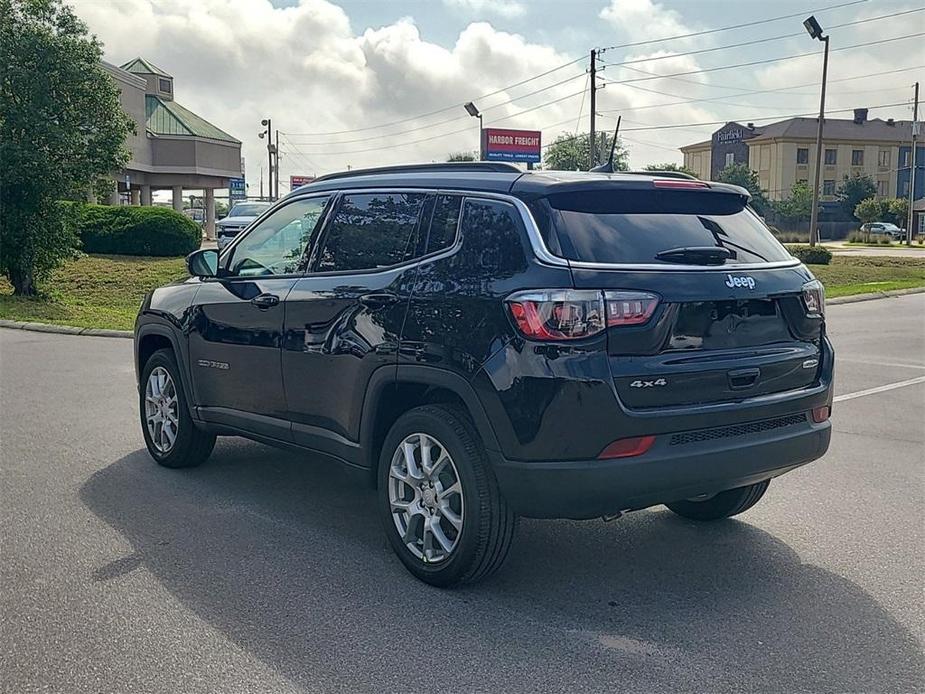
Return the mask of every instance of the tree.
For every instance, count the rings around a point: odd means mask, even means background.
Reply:
[[[87,199],[104,187],[103,182],[129,158],[122,143],[134,127],[119,105],[119,89],[101,66],[102,47],[63,0],[0,0],[0,63],[5,71],[0,86],[0,154],[2,182],[0,189],[0,247],[0,270],[9,280],[17,295],[33,295],[36,291],[36,280],[46,275],[71,254],[78,241],[67,216],[74,213],[73,207],[59,203],[62,198]]]
[[[901,228],[906,228],[908,221],[908,199],[904,198],[895,198],[887,200],[883,200],[883,218]]]
[[[874,222],[879,220],[883,212],[883,205],[881,201],[874,197],[869,197],[859,202],[853,210],[853,216],[864,224]],[[869,240],[870,232],[866,231],[866,240]]]
[[[562,134],[549,146],[544,156],[544,162],[547,169],[566,171],[588,170],[590,162],[590,137],[588,133],[581,134]],[[609,154],[613,135],[598,132],[597,143],[599,154],[596,160],[600,163],[605,163]],[[614,170],[628,171],[628,152],[622,143],[618,140],[614,155]]]
[[[661,164],[650,164],[644,167],[644,171],[668,171],[684,173],[696,177],[696,173],[684,165],[680,165],[675,163],[666,162]]]
[[[872,178],[865,174],[856,173],[850,177],[846,175],[836,191],[836,197],[846,214],[856,217],[855,211],[859,203],[877,195],[877,188]]]
[[[459,152],[452,153],[447,157],[447,162],[470,162],[478,160],[478,152],[468,151]]]
[[[747,164],[737,164],[733,163],[725,167],[720,173],[717,180],[721,182],[737,185],[747,190],[751,195],[750,206],[763,217],[770,208],[770,203],[760,185],[758,174],[748,168]]]
[[[795,182],[791,188],[789,197],[772,205],[773,209],[782,220],[791,224],[810,220],[812,208],[812,192],[810,186],[805,182]]]

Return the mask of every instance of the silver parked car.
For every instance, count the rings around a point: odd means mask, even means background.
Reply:
[[[258,217],[272,205],[268,202],[239,202],[232,207],[228,215],[216,223],[217,248],[221,251],[233,240],[236,235],[247,227]]]
[[[883,222],[867,223],[862,225],[861,230],[862,233],[872,235],[886,235],[894,239],[904,239],[906,235],[906,231],[891,223]]]

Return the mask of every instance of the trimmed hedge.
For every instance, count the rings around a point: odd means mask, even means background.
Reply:
[[[818,245],[814,247],[807,245],[792,245],[787,247],[790,253],[804,263],[809,264],[829,265],[833,255],[827,248]]]
[[[82,243],[84,253],[175,257],[187,255],[200,247],[202,234],[199,226],[187,217],[170,208],[137,206],[113,206],[88,204],[82,206],[78,214],[77,233]]]

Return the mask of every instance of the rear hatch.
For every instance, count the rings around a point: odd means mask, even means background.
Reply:
[[[609,360],[617,394],[625,407],[638,410],[740,401],[758,396],[798,390],[812,385],[819,377],[823,329],[821,288],[775,239],[759,217],[746,206],[747,198],[739,189],[713,188],[699,182],[668,181],[664,189],[653,181],[648,189],[572,191],[550,195],[541,202],[549,225],[544,236],[554,252],[570,260],[575,288],[604,290],[607,303]]]

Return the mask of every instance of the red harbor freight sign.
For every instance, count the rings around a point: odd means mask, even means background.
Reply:
[[[536,131],[488,128],[483,131],[485,159],[495,161],[510,161],[539,163],[541,159],[541,131]]]

